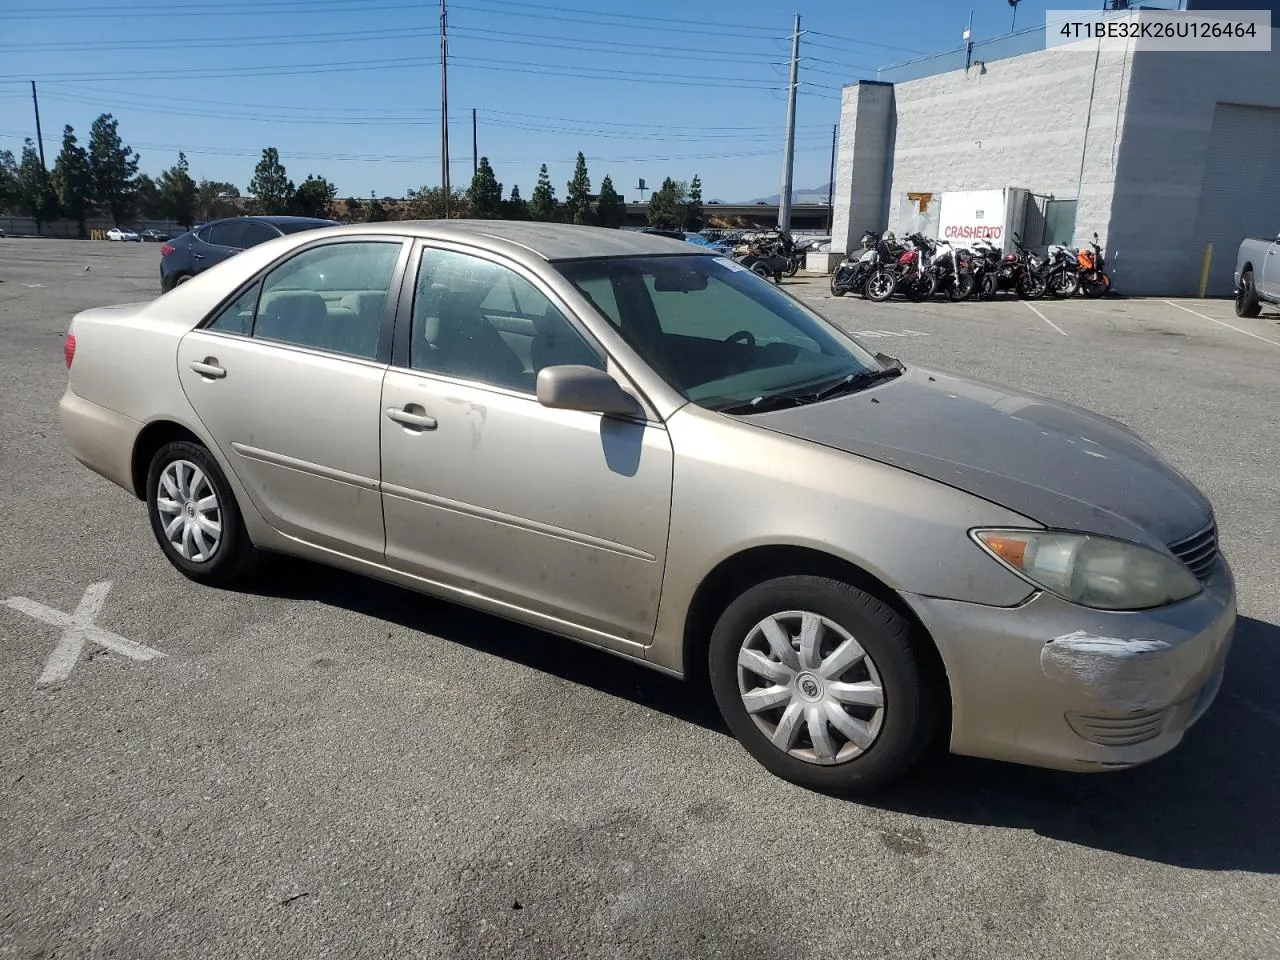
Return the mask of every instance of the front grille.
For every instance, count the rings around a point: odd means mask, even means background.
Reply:
[[[1206,580],[1217,559],[1219,551],[1216,523],[1211,523],[1208,527],[1194,535],[1176,543],[1170,545],[1171,552],[1188,567],[1200,581]]]
[[[1103,746],[1127,746],[1141,743],[1159,737],[1171,709],[1166,707],[1159,710],[1140,713],[1122,717],[1089,716],[1077,713],[1067,713],[1066,719],[1074,731],[1085,739]]]

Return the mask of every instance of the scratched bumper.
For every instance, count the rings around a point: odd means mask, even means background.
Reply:
[[[949,676],[953,701],[951,750],[956,753],[1068,770],[1095,770],[1130,766],[1150,761],[1176,747],[1189,727],[1204,714],[1218,693],[1236,622],[1235,584],[1226,560],[1220,557],[1203,592],[1195,597],[1159,610],[1128,613],[1093,611],[1042,593],[1017,608],[1000,608],[903,594],[936,641]]]

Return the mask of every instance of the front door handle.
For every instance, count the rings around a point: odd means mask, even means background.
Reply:
[[[191,369],[205,378],[212,379],[218,379],[225,378],[227,371],[217,363],[216,358],[211,357],[207,357],[202,361],[191,361],[189,365]]]
[[[411,404],[402,409],[388,408],[385,412],[387,417],[391,420],[411,429],[418,430],[433,430],[437,428],[437,420],[422,413],[415,412],[415,408],[421,410],[417,405]]]

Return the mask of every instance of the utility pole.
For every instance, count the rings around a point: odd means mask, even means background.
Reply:
[[[440,0],[440,28],[442,95],[441,136],[441,179],[446,219],[449,213],[450,198],[448,124],[447,69],[447,37],[446,0]]]
[[[798,82],[798,70],[800,27],[800,16],[797,12],[794,19],[794,26],[786,127],[786,142],[782,183],[779,199],[779,212],[778,225],[780,230],[790,230],[793,184],[793,171],[795,128],[795,112]]]
[[[477,110],[473,107],[472,114],[473,140],[473,176],[478,173],[478,144],[477,121]]]
[[[46,170],[45,156],[43,142],[39,109],[37,93],[36,82],[30,80],[34,107],[38,151],[42,170]]]
[[[837,137],[838,125],[833,124],[832,144],[830,162],[828,210],[828,232],[832,232],[834,228],[834,180],[836,165]]]
[[[1016,29],[1016,19],[1017,7],[1019,0],[1009,0],[1009,4],[1013,8],[1011,28],[1011,34]]]

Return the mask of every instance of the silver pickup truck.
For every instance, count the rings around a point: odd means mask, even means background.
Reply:
[[[1258,317],[1263,303],[1280,304],[1280,234],[1271,239],[1251,238],[1243,240],[1239,248],[1234,275],[1235,285],[1235,310],[1238,317]]]

